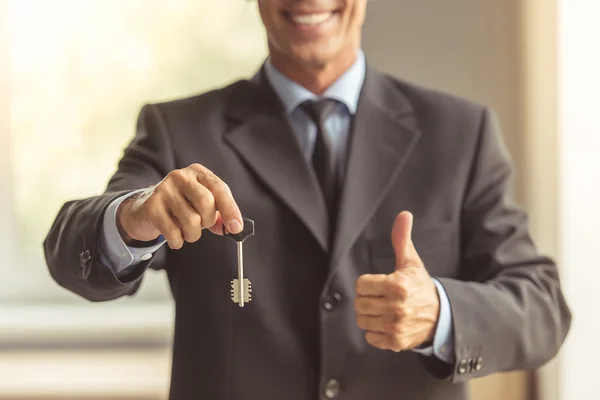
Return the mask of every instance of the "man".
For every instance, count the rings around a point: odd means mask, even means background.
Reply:
[[[60,285],[92,301],[104,301],[136,293],[147,268],[166,269],[176,306],[171,393],[172,399],[466,399],[468,379],[502,371],[536,368],[555,356],[569,329],[571,316],[560,289],[556,266],[553,261],[538,254],[528,234],[526,216],[506,195],[511,167],[490,111],[466,101],[417,87],[378,73],[367,64],[359,47],[367,0],[258,0],[258,5],[268,36],[270,57],[253,79],[187,99],[143,107],[137,131],[104,195],[65,204],[44,243],[50,273]],[[244,216],[254,220],[256,233],[243,243],[246,275],[252,282],[252,301],[242,308],[230,301],[230,282],[237,274],[235,243],[221,234],[241,232]]]

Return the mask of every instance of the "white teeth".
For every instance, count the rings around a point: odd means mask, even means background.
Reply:
[[[291,16],[293,21],[299,24],[312,25],[316,25],[324,22],[330,18],[333,13],[331,12],[325,12],[323,13],[295,15]]]

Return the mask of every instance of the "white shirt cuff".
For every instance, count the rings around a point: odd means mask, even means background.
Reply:
[[[154,253],[163,246],[166,241],[161,237],[157,239],[156,244],[143,248],[127,246],[123,240],[118,230],[116,220],[118,208],[124,200],[142,191],[138,190],[123,196],[117,199],[110,204],[105,213],[103,223],[103,230],[100,237],[100,257],[102,262],[114,271],[117,275],[130,266],[136,265],[152,258]]]

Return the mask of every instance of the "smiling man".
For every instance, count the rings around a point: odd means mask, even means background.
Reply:
[[[176,306],[171,391],[171,399],[400,399],[467,399],[467,379],[502,371],[536,368],[555,356],[568,332],[571,316],[560,289],[555,262],[537,253],[528,232],[526,215],[506,194],[512,169],[491,112],[483,107],[381,74],[367,63],[360,47],[367,0],[258,0],[258,6],[268,35],[269,57],[253,79],[187,99],[143,107],[137,130],[104,194],[64,205],[49,233],[44,247],[50,272],[60,285],[92,301],[106,301],[137,292],[147,268],[166,269]],[[252,284],[252,300],[242,308],[230,300],[230,283],[238,271],[234,242],[221,234],[243,230],[243,216],[255,220],[256,233],[244,242],[245,271]]]

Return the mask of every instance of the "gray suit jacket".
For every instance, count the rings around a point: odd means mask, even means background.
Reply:
[[[104,301],[136,293],[146,268],[166,269],[176,306],[171,393],[172,399],[279,399],[300,400],[326,398],[326,394],[348,400],[382,399],[467,399],[467,379],[501,371],[536,368],[555,355],[569,330],[571,316],[560,289],[556,266],[553,261],[538,254],[528,233],[526,214],[506,196],[511,167],[492,115],[484,108],[456,98],[410,85],[379,73],[369,67],[352,128],[347,169],[333,245],[329,247],[326,208],[315,177],[301,153],[279,101],[262,73],[224,88],[187,99],[143,107],[138,128],[103,196],[69,202],[62,208],[44,243],[49,271],[60,285],[92,301]],[[126,192],[156,184],[172,170],[200,162],[228,183],[244,215],[256,221],[256,235],[244,243],[246,271],[253,284],[253,302],[240,309],[229,298],[230,280],[236,276],[236,253],[233,241],[210,234],[178,251],[162,249],[153,260],[143,263],[125,280],[120,280],[98,259],[98,239],[103,213],[111,201]],[[353,305],[356,278],[365,273],[391,273],[395,265],[389,230],[401,210],[411,210],[415,217],[413,240],[431,275],[439,279],[447,293],[452,307],[456,362],[454,366],[409,351],[398,353],[369,347],[357,325]]]

